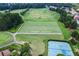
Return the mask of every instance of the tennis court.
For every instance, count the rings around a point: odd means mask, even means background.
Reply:
[[[73,56],[74,55],[70,46],[67,42],[63,42],[53,41],[49,41],[48,44],[48,56],[57,56],[59,54],[63,54],[65,56]]]

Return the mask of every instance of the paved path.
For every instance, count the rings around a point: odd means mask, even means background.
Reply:
[[[20,32],[22,33],[18,32],[22,27],[23,25],[22,23],[21,27],[17,30],[18,31],[14,33],[8,32],[6,32],[13,36],[12,42],[8,44],[4,45],[6,46],[1,46],[0,48],[5,47],[7,46],[15,43],[16,44],[22,44],[26,42],[20,42],[16,40],[16,35],[19,34],[47,34],[45,35],[51,34],[55,34],[62,35],[62,33],[24,33]]]
[[[63,33],[22,33],[14,32],[16,33],[6,32],[13,36],[13,40],[12,38],[13,42],[10,42],[10,43],[0,47],[1,48],[5,47],[12,44],[22,44],[26,42],[20,42],[16,40],[16,35],[19,34],[47,34],[45,35],[50,34],[56,34],[61,35]],[[21,28],[21,27],[20,26],[20,28]]]
[[[17,44],[23,44],[25,42],[20,42],[16,40],[16,35],[18,34],[14,33],[12,33],[8,32],[13,36],[13,42]]]

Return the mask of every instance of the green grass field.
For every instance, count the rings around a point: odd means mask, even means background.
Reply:
[[[61,30],[65,40],[69,40],[69,39],[71,36],[71,34],[69,30],[67,29],[69,28],[65,28],[64,24],[60,22],[58,22],[58,24]]]
[[[43,42],[51,39],[54,40],[64,40],[64,37],[58,23],[57,24],[59,17],[60,19],[60,14],[54,11],[49,11],[49,10],[45,8],[41,8],[35,9],[33,8],[31,9],[25,13],[22,17],[24,21],[24,23],[23,23],[21,28],[17,31],[17,33],[16,37],[17,41],[29,42],[30,45],[32,49],[32,55],[39,55],[44,53],[48,51],[46,50],[47,48],[46,47],[47,43]],[[4,41],[3,44],[5,41],[6,38],[8,40],[6,41],[9,41],[12,37],[10,35],[7,36],[9,37],[10,36],[9,40],[8,38],[7,38],[6,37],[3,41]],[[37,34],[17,34],[19,33],[39,33]],[[11,12],[15,13],[14,12],[16,13],[17,12],[19,13],[23,10],[19,11],[21,10],[17,11],[18,10],[14,11]],[[40,33],[56,33],[56,34],[39,34]],[[14,31],[14,28],[11,30]],[[62,34],[57,34],[58,33],[60,33]],[[5,35],[6,36],[4,33],[3,37]]]
[[[55,22],[25,22],[19,30],[18,33],[61,33],[61,31],[57,23]]]
[[[57,21],[59,19],[60,15],[59,13],[58,15],[58,13],[54,11],[55,12],[51,11],[47,10],[49,9],[43,8],[40,8],[36,9],[31,9],[24,14],[24,21],[35,21],[33,22],[40,21],[38,22],[42,21],[40,22],[45,22],[48,21],[46,22],[53,21]]]
[[[59,25],[57,24],[59,17],[60,19],[60,14],[58,14],[58,13],[53,11],[49,11],[48,9],[43,8],[40,8],[36,9],[31,9],[24,14],[24,16],[22,16],[24,21],[24,23],[20,29],[19,29],[17,33],[39,33],[37,34],[17,34],[16,37],[17,41],[20,41],[29,42],[32,48],[32,55],[39,55],[45,53],[47,48],[45,48],[45,45],[47,45],[47,43],[44,43],[44,41],[52,39],[53,40],[64,40],[64,37],[62,33],[60,27],[59,29]],[[39,34],[40,33],[56,33],[56,34]],[[60,33],[62,34],[57,34],[58,33]]]
[[[4,32],[0,32],[0,46],[6,45],[7,44],[12,41],[12,36],[8,33]]]
[[[19,13],[27,9],[15,9],[17,10],[12,10],[11,13]]]
[[[44,43],[44,40],[50,40],[48,39],[57,40],[63,40],[64,39],[63,35],[53,34],[55,35],[51,34],[53,35],[45,34],[18,34],[16,35],[17,41],[20,41],[29,42],[32,48],[32,55],[39,55],[44,53],[46,48],[45,49],[45,45],[48,43]]]
[[[47,10],[49,9],[44,8],[40,8],[36,9],[33,8],[31,9],[25,13],[23,17],[24,21],[24,23],[21,28],[20,28],[18,32],[23,33],[61,33],[61,31],[57,23],[56,23],[58,20],[60,16],[57,12],[51,11]]]

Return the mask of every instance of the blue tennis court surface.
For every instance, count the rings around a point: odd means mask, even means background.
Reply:
[[[70,46],[67,42],[63,42],[53,41],[49,41],[48,44],[48,56],[55,56],[59,54],[64,54],[66,56],[73,56],[74,55]]]

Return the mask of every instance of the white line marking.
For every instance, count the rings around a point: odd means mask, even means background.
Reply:
[[[63,33],[17,33],[19,32],[15,33],[15,35],[18,34],[57,34],[61,35]]]
[[[20,27],[17,31],[17,32],[21,29],[24,23],[23,24],[22,23]]]

